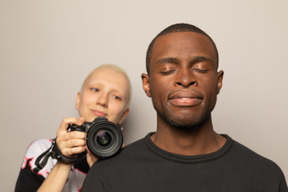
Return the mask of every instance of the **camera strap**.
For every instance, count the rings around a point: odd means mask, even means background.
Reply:
[[[80,154],[74,155],[76,156],[72,158],[64,156],[61,152],[57,146],[56,142],[56,138],[55,137],[52,141],[51,145],[47,150],[37,157],[36,161],[35,162],[36,167],[32,170],[37,173],[42,169],[44,168],[48,161],[49,157],[56,159],[61,162],[67,164],[75,163],[85,158],[86,154],[86,152],[84,152]]]
[[[44,152],[40,155],[38,156],[35,162],[36,167],[32,170],[37,173],[42,169],[43,169],[45,165],[46,165],[48,160],[51,155],[52,157],[52,150],[51,150],[53,146],[53,144],[56,144],[54,143],[53,142],[55,139],[56,141],[56,138],[52,140],[52,143],[50,147]]]

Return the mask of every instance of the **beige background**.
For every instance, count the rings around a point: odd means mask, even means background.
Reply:
[[[288,20],[288,0],[244,0],[240,1],[222,0],[201,1],[197,0],[150,0],[146,1],[126,0],[119,1],[79,0],[0,0],[0,76],[1,96],[0,103],[1,133],[1,191],[13,191],[26,148],[36,138],[53,138],[63,117],[77,116],[75,106],[76,93],[86,75],[97,65],[105,63],[115,63],[126,69],[132,81],[133,87],[133,96],[130,116],[125,123],[125,140],[126,144],[143,137],[148,132],[155,130],[155,113],[149,98],[146,97],[142,89],[140,74],[145,71],[145,53],[148,45],[156,34],[169,25],[178,22],[186,22],[194,24],[206,31],[216,41],[220,54],[220,69],[225,70],[224,86],[219,96],[218,103],[213,115],[216,132],[225,133],[254,150],[276,162],[282,169],[288,179],[288,138],[287,120],[288,96]]]

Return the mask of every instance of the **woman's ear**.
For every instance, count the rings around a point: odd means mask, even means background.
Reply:
[[[129,108],[127,109],[126,110],[122,115],[119,120],[117,124],[120,125],[123,123],[129,113]]]
[[[76,110],[80,109],[79,108],[80,98],[80,92],[77,93],[76,102]]]
[[[142,73],[141,77],[142,79],[142,83],[143,89],[148,97],[151,97],[150,87],[149,76],[148,74]]]

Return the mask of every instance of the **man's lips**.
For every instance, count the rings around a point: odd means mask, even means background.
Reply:
[[[107,115],[107,114],[101,111],[97,110],[95,110],[91,109],[91,111],[95,116],[102,117],[106,117]]]
[[[202,102],[203,98],[203,97],[198,94],[197,94],[193,92],[185,91],[181,91],[179,92],[175,92],[169,95],[168,98],[168,102],[173,105],[178,106],[189,107],[198,105]]]

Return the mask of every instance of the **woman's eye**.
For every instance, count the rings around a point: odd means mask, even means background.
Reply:
[[[99,90],[98,88],[91,88],[91,91],[96,92],[100,91]]]
[[[121,97],[114,95],[113,98],[117,100],[121,100],[120,101],[122,100]]]

